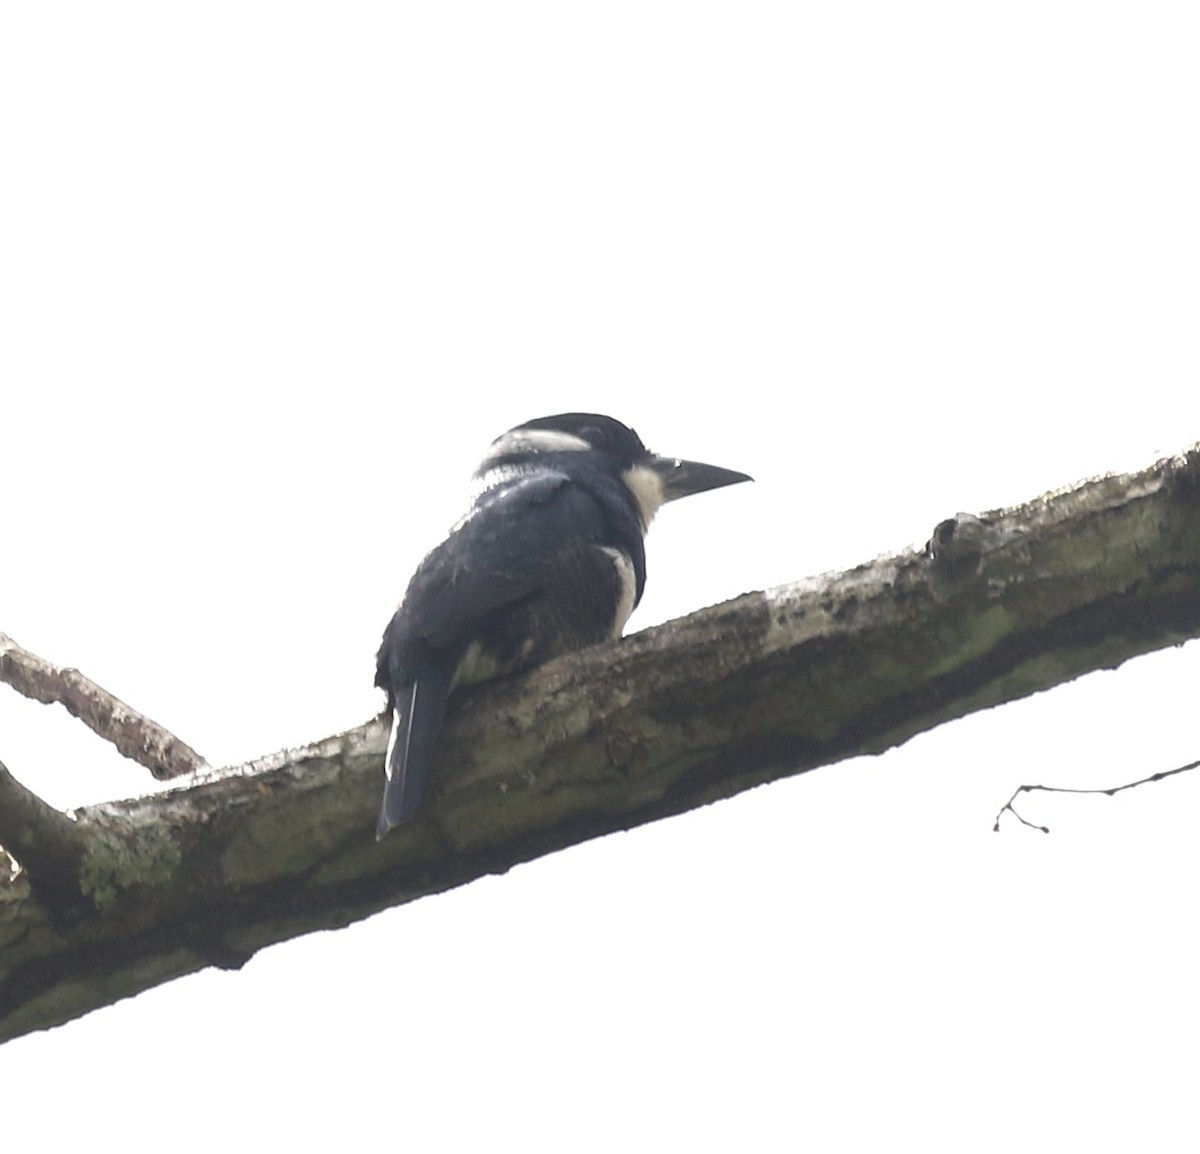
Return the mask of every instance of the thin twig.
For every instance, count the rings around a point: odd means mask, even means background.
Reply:
[[[57,703],[114,746],[125,756],[148,768],[157,780],[167,780],[198,771],[206,766],[204,759],[190,747],[161,726],[137,712],[73,668],[61,668],[23,649],[5,634],[0,633],[0,679],[25,696],[45,704]]]
[[[1166,771],[1161,771],[1144,778],[1112,787],[1104,788],[1078,788],[1028,784],[1019,786],[1014,792],[1006,804],[997,813],[993,831],[998,833],[1000,826],[1000,820],[1005,812],[1011,812],[1022,824],[1049,834],[1049,828],[1029,821],[1015,810],[1013,803],[1021,793],[1036,791],[1078,794],[1100,794],[1111,797],[1120,792],[1140,786],[1161,781],[1167,778],[1193,770],[1200,767],[1200,759],[1191,763]]]

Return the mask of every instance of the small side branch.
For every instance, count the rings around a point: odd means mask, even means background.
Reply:
[[[1024,825],[1048,834],[1049,828],[1029,821],[1016,811],[1013,804],[1020,794],[1035,791],[1077,794],[1100,794],[1111,797],[1120,792],[1164,780],[1170,777],[1200,768],[1200,760],[1170,770],[1158,772],[1142,779],[1107,788],[1076,788],[1026,784],[1018,787],[1007,802],[997,813],[992,832],[999,832],[1001,818],[1005,812],[1010,812]]]
[[[60,704],[97,734],[114,745],[120,753],[147,768],[157,780],[167,780],[205,769],[206,762],[196,751],[156,723],[140,714],[73,668],[61,668],[23,649],[5,634],[0,633],[0,679],[25,696],[45,704]]]

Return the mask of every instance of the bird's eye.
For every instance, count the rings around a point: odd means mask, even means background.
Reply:
[[[607,445],[608,439],[606,431],[599,426],[593,425],[585,425],[579,431],[579,436],[595,447],[603,447]]]

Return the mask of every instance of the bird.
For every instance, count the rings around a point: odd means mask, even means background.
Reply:
[[[614,418],[593,413],[567,413],[526,421],[494,439],[474,475],[473,499],[466,513],[419,565],[384,633],[377,656],[376,685],[385,691],[392,721],[385,765],[387,778],[376,830],[377,839],[416,816],[432,763],[448,699],[454,689],[525,670],[567,652],[618,638],[642,596],[646,579],[645,534],[657,511],[665,502],[753,479],[742,472],[650,452],[634,430]]]

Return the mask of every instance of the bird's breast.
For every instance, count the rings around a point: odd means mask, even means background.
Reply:
[[[600,546],[598,550],[608,557],[615,571],[617,590],[616,602],[611,626],[610,639],[619,638],[637,602],[637,585],[635,569],[629,556],[619,549],[608,546]]]

